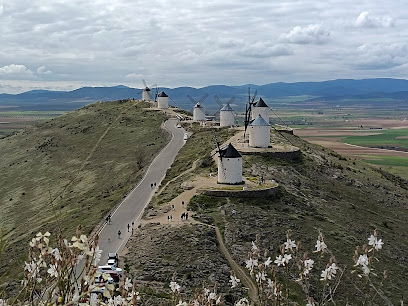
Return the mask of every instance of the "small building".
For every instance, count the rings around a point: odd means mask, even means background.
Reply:
[[[142,95],[142,101],[151,101],[151,89],[149,87],[145,87],[143,90]]]
[[[231,143],[225,148],[219,151],[218,162],[218,183],[229,184],[238,184],[242,182],[242,155],[233,147]]]
[[[235,118],[234,111],[231,107],[229,103],[227,103],[220,111],[220,127],[231,126],[233,126],[235,122]]]
[[[205,114],[205,110],[204,106],[201,105],[199,101],[194,107],[193,112],[193,121],[205,121],[206,119]]]
[[[265,148],[269,147],[270,143],[270,125],[259,113],[258,117],[249,124],[249,146],[252,147]]]
[[[168,96],[163,90],[158,96],[158,108],[161,109],[168,109],[169,107],[168,100]]]
[[[269,116],[270,110],[268,106],[261,97],[253,107],[252,114],[252,120],[256,119],[259,116],[257,115],[261,115],[265,121],[269,123]]]

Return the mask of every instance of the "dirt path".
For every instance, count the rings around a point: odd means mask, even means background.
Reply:
[[[226,246],[220,231],[218,227],[202,223],[195,220],[190,217],[186,220],[181,220],[181,215],[187,213],[191,216],[193,212],[187,210],[186,208],[192,197],[196,194],[196,190],[199,188],[216,184],[216,178],[212,177],[213,178],[198,177],[195,181],[191,182],[192,189],[183,192],[175,198],[160,212],[153,216],[149,216],[142,220],[142,225],[149,223],[153,223],[168,224],[172,226],[179,226],[185,224],[201,224],[215,229],[217,239],[220,251],[227,261],[230,267],[235,273],[245,287],[248,288],[248,295],[255,306],[258,301],[258,290],[257,286],[249,276],[245,272],[237,262],[233,259]],[[168,219],[171,215],[172,219]],[[184,205],[182,204],[184,200]]]
[[[255,305],[259,302],[258,297],[258,289],[256,285],[253,281],[245,272],[235,261],[232,257],[224,243],[223,238],[220,231],[218,227],[214,226],[216,233],[217,239],[219,246],[221,252],[228,262],[231,268],[235,273],[237,277],[241,280],[242,284],[248,288],[248,293],[249,297]]]

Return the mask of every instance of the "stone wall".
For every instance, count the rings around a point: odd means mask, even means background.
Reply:
[[[198,189],[197,192],[198,193],[210,196],[219,197],[228,197],[251,198],[268,198],[272,196],[276,196],[279,191],[279,186],[264,189],[248,190],[222,190],[202,189]]]

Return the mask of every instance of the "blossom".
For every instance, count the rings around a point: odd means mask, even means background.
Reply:
[[[89,301],[89,305],[93,306],[97,306],[99,301],[97,294],[93,293],[92,295],[91,293],[91,297]]]
[[[58,273],[57,266],[56,264],[52,264],[48,270],[47,271],[51,276],[58,277]]]
[[[304,268],[303,275],[306,276],[312,269],[314,264],[314,260],[310,259],[308,259],[304,261]]]
[[[254,241],[252,241],[252,252],[254,252],[259,251],[259,250]]]
[[[177,291],[180,291],[180,287],[178,283],[173,281],[170,282],[170,287],[173,293]]]
[[[381,249],[382,249],[382,245],[384,244],[381,239],[378,240],[376,235],[376,231],[375,230],[374,235],[372,233],[368,239],[369,243],[369,245],[373,246],[377,251]]]
[[[188,306],[188,304],[186,302],[180,301],[179,302],[176,306]]]
[[[290,263],[288,262],[292,259],[292,255],[290,254],[285,254],[284,256],[284,260],[286,263]]]
[[[61,256],[58,248],[54,248],[56,249],[52,249],[51,253],[52,253],[57,261],[61,261],[62,259],[62,257]]]
[[[258,260],[256,259],[248,258],[250,259],[246,260],[246,268],[248,269],[252,272],[255,267],[258,266]]]
[[[43,240],[48,246],[49,240],[49,238],[48,238],[51,234],[48,232],[47,232],[44,234],[43,235],[40,231],[39,234],[38,232],[35,239],[38,241],[39,241]]]
[[[8,305],[6,300],[0,299],[0,306],[7,306]]]
[[[318,240],[316,242],[315,248],[316,246],[316,252],[320,252],[326,250],[327,248],[327,246],[324,241]]]
[[[336,273],[338,268],[336,264],[334,263],[331,264],[331,265],[326,268],[326,269],[322,271],[321,276],[321,280],[331,280],[333,276],[334,277]]]
[[[256,275],[256,280],[259,284],[262,281],[266,281],[266,273],[264,272],[258,272]]]
[[[99,244],[94,250],[93,248],[93,265],[96,266],[97,266],[101,259],[102,254],[102,250],[99,248]]]
[[[124,285],[125,290],[128,291],[130,287],[131,288],[133,286],[130,279],[128,278],[127,277]]]
[[[285,263],[285,262],[282,255],[278,255],[280,256],[277,256],[274,262],[275,263],[279,266],[283,265],[284,267]]]
[[[369,261],[368,262],[368,258],[366,254],[362,254],[364,255],[360,255],[356,263],[356,267],[358,265],[368,265]]]
[[[289,250],[293,252],[293,248],[296,247],[295,241],[288,238],[286,242],[284,242],[285,250]]]
[[[271,257],[268,257],[266,261],[264,262],[264,266],[267,267],[272,263]]]
[[[208,297],[208,301],[215,300],[217,299],[217,296],[215,292],[211,292]]]
[[[230,281],[229,281],[231,284],[231,288],[233,288],[237,287],[239,282],[240,282],[240,279],[233,275],[230,275]]]

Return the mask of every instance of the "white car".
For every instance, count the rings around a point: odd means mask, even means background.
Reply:
[[[184,133],[183,140],[187,140],[188,138],[188,134],[186,133]]]
[[[100,272],[111,271],[116,272],[119,276],[123,276],[122,275],[123,270],[120,268],[116,267],[116,265],[105,265],[103,266],[99,266],[98,269]]]
[[[181,125],[179,124],[176,125],[177,128],[181,128]]]

